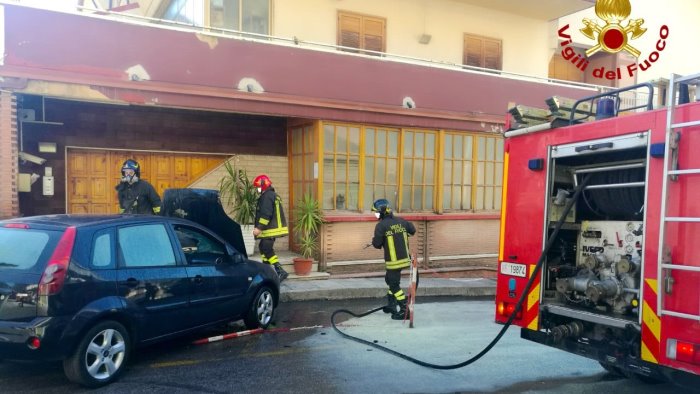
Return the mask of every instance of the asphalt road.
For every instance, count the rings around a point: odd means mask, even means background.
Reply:
[[[518,328],[510,328],[499,343],[485,356],[469,366],[453,370],[439,370],[423,367],[365,345],[344,338],[329,326],[331,312],[342,307],[361,313],[378,305],[379,300],[355,300],[285,303],[278,312],[275,326],[271,332],[202,345],[191,345],[192,339],[243,329],[238,323],[193,337],[164,343],[136,351],[122,379],[107,387],[93,391],[100,393],[259,393],[263,392],[306,393],[443,393],[447,392],[474,393],[490,392],[503,393],[666,393],[689,392],[668,384],[650,385],[608,374],[595,362],[520,339]],[[458,298],[425,298],[416,305],[415,328],[409,328],[407,323],[390,320],[382,311],[360,319],[345,315],[338,319],[343,331],[430,363],[445,365],[458,363],[475,355],[494,338],[501,326],[493,323],[493,301]],[[0,391],[4,393],[26,392],[69,393],[86,391],[66,381],[60,364],[2,362],[0,366]]]

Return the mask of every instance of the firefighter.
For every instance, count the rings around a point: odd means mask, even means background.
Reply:
[[[391,313],[391,319],[400,320],[410,317],[406,309],[407,305],[406,295],[400,286],[401,274],[402,269],[410,266],[411,257],[409,251],[408,236],[416,234],[415,226],[410,222],[393,215],[389,202],[385,199],[378,199],[373,203],[372,210],[379,221],[376,225],[371,245],[378,249],[383,248],[386,267],[385,281],[389,287],[387,298],[388,304],[382,309],[386,313]]]
[[[127,159],[123,164],[121,170],[122,177],[120,182],[115,188],[117,192],[119,201],[120,213],[135,214],[159,214],[161,209],[161,200],[158,194],[150,183],[144,180],[140,179],[140,166],[134,159]]]
[[[253,182],[254,186],[261,195],[258,201],[256,211],[253,234],[258,239],[260,239],[259,247],[262,257],[263,263],[267,263],[273,266],[281,281],[287,278],[288,274],[281,266],[279,259],[274,250],[274,245],[276,238],[283,237],[288,235],[288,228],[282,205],[282,200],[276,193],[272,185],[270,178],[263,174],[256,177]]]

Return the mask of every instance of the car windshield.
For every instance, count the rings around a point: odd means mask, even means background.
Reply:
[[[0,227],[0,269],[32,270],[37,266],[39,262],[44,260],[51,242],[52,237],[50,232],[38,230],[5,228]],[[43,267],[37,268],[42,269]]]

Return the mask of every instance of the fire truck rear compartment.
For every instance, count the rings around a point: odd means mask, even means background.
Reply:
[[[549,251],[542,270],[542,296],[540,321],[550,343],[580,342],[603,343],[617,347],[620,354],[635,358],[634,349],[639,349],[639,344],[632,344],[639,339],[640,275],[642,271],[645,187],[647,154],[646,134],[638,134],[639,140],[630,145],[596,141],[571,147],[570,154],[553,154],[550,163],[547,208],[549,237],[560,217],[567,200],[584,177],[590,177],[588,184],[568,215],[553,246]],[[621,144],[623,149],[613,149]]]

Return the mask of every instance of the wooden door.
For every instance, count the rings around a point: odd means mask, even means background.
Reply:
[[[141,168],[141,178],[152,184],[162,198],[165,188],[184,188],[223,162],[228,157],[221,155],[205,155],[153,152],[140,152],[76,149],[70,149],[68,153],[67,178],[68,182],[67,201],[67,213],[101,214],[118,213],[119,209],[115,186],[120,182],[122,165],[125,160],[131,158],[136,160]]]

